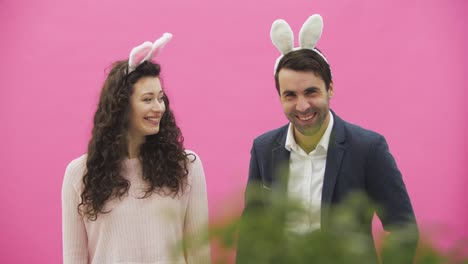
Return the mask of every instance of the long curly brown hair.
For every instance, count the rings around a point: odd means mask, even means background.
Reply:
[[[127,158],[128,153],[127,142],[127,135],[129,123],[130,99],[133,92],[133,86],[141,77],[160,77],[160,65],[147,61],[138,66],[133,72],[127,75],[128,61],[117,61],[113,66],[103,86],[97,110],[94,117],[94,123],[91,139],[88,146],[86,169],[83,179],[84,188],[81,197],[81,202],[78,207],[79,212],[90,220],[96,220],[99,213],[108,213],[103,210],[105,204],[109,199],[123,197],[128,191],[131,183],[122,177],[122,161]],[[176,196],[179,192],[183,192],[188,173],[187,166],[187,157],[183,145],[183,137],[180,130],[176,124],[174,116],[170,108],[169,100],[165,94],[163,98],[166,108],[160,122],[160,129],[157,134],[146,136],[145,141],[140,147],[139,159],[142,165],[142,176],[150,184],[143,198],[145,198],[156,192]]]

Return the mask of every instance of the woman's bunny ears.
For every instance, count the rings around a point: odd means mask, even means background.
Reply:
[[[148,60],[152,61],[159,53],[164,46],[170,41],[172,37],[172,33],[165,33],[153,43],[147,41],[136,47],[131,50],[129,57],[128,74],[135,70],[141,63]]]
[[[294,48],[294,36],[292,31],[290,27],[286,21],[282,19],[275,20],[272,25],[270,34],[273,43],[282,54],[277,60],[275,66],[275,73],[279,61],[284,55],[294,50],[304,49],[308,49],[312,50],[316,52],[328,63],[324,56],[318,51],[315,47],[321,36],[323,28],[323,22],[322,17],[318,14],[314,14],[308,18],[301,28],[299,35],[299,41],[300,47]]]

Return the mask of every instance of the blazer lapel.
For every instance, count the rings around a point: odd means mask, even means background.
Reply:
[[[343,143],[345,139],[344,121],[340,118],[332,111],[334,119],[334,126],[331,135],[327,155],[325,172],[323,185],[322,190],[321,213],[321,217],[322,223],[326,223],[329,211],[329,207],[332,201],[333,193],[335,186],[336,181],[339,173],[343,157],[345,150]]]

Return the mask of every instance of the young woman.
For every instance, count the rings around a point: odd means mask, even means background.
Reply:
[[[103,86],[98,107],[94,117],[94,124],[87,154],[72,161],[66,169],[62,190],[63,232],[63,252],[65,264],[78,263],[210,263],[210,251],[208,246],[192,250],[188,248],[178,251],[175,246],[190,237],[202,237],[208,229],[207,193],[204,172],[200,158],[193,152],[184,150],[182,134],[176,124],[169,102],[160,81],[160,65],[152,61],[164,45],[171,39],[172,35],[167,33],[154,43],[146,42],[132,50],[129,60],[116,62],[113,66]]]

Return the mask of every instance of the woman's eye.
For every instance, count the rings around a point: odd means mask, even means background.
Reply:
[[[148,103],[152,101],[152,99],[150,98],[146,98],[142,100],[147,103]]]

